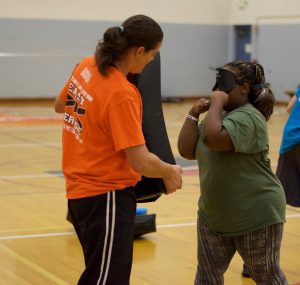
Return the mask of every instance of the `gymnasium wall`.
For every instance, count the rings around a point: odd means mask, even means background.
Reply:
[[[0,82],[1,90],[0,97],[52,97],[57,94],[76,64],[81,58],[94,52],[97,42],[108,26],[121,24],[118,22],[90,21],[22,19],[0,19],[1,49],[3,55],[0,59]],[[162,78],[162,94],[166,97],[173,97],[185,95],[192,96],[208,94],[214,79],[214,73],[209,67],[218,66],[220,62],[226,61],[228,54],[228,26],[220,25],[173,24],[169,23],[161,23],[165,35],[164,44],[161,50]]]
[[[51,0],[37,1],[29,0],[24,2],[17,0],[6,1],[0,0],[0,7],[6,7],[0,10],[0,84],[1,88],[0,97],[4,98],[19,97],[52,97],[57,95],[75,65],[81,58],[94,52],[98,40],[110,25],[120,25],[123,20],[132,15],[142,13],[153,17],[161,24],[165,34],[164,44],[161,50],[162,70],[162,96],[169,97],[208,95],[213,82],[214,73],[210,68],[219,65],[228,59],[228,17],[230,10],[230,0],[222,0],[222,4],[217,0],[188,0],[184,1],[172,0],[140,0],[124,1],[120,0],[100,1],[89,0],[81,1],[65,1]]]
[[[42,1],[34,0],[21,1],[17,0],[4,1],[0,0],[0,98],[16,98],[53,97],[57,95],[75,65],[81,58],[94,52],[98,40],[109,26],[118,25],[130,15],[141,13],[151,16],[161,24],[165,34],[164,44],[161,50],[162,70],[162,92],[164,97],[175,97],[208,95],[214,80],[214,68],[233,59],[234,49],[234,25],[252,25],[252,59],[256,59],[265,66],[268,79],[278,100],[283,101],[288,99],[283,91],[297,87],[299,75],[296,67],[300,42],[297,38],[300,27],[300,19],[295,12],[299,6],[299,0],[188,0],[184,1],[180,0],[133,0],[129,1],[113,0],[104,2],[99,0],[71,1],[46,0]]]
[[[289,97],[285,93],[285,91],[294,90],[300,83],[300,72],[299,68],[300,58],[300,0],[233,0],[230,15],[230,25],[252,25],[252,37],[251,41],[252,47],[252,59],[255,59],[263,65],[265,69],[267,81],[270,82],[277,101],[288,101]]]

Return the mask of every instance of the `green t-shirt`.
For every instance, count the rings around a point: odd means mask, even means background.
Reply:
[[[196,154],[199,167],[199,171],[201,194],[199,201],[199,215],[208,226],[213,230],[223,235],[234,236],[250,233],[263,227],[277,223],[283,223],[285,220],[285,197],[281,184],[272,171],[268,157],[268,151],[269,149],[267,127],[265,119],[257,109],[249,103],[224,115],[223,120],[223,125],[228,132],[235,149],[232,151],[211,151],[202,143],[201,136],[201,124],[199,128],[200,138],[197,145]]]

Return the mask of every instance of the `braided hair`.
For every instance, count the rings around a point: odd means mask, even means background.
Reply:
[[[272,114],[275,100],[273,93],[270,88],[268,84],[265,83],[265,76],[263,67],[259,63],[255,62],[241,61],[233,61],[225,65],[234,68],[238,71],[237,76],[238,80],[249,84],[249,88],[250,90],[248,95],[248,99],[251,104],[260,111],[267,121],[268,121]]]

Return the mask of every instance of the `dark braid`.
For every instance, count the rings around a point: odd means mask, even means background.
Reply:
[[[242,61],[233,61],[225,65],[235,68],[238,71],[237,76],[238,80],[244,83],[249,83],[249,90],[248,99],[250,103],[262,113],[266,120],[270,120],[269,119],[273,112],[274,102],[275,101],[274,96],[272,92],[267,84],[265,84],[265,76],[263,67],[258,63],[254,62]]]

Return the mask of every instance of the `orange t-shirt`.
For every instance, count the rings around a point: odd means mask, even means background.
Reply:
[[[109,67],[107,76],[102,76],[98,70],[94,56],[85,59],[77,65],[72,75],[60,93],[61,99],[66,100],[63,131],[63,152],[62,167],[66,182],[67,198],[72,199],[94,196],[118,189],[123,189],[129,186],[133,186],[141,179],[141,175],[130,166],[123,150],[129,147],[145,144],[142,128],[142,102],[140,94],[136,87],[127,81],[126,77],[115,67]]]

